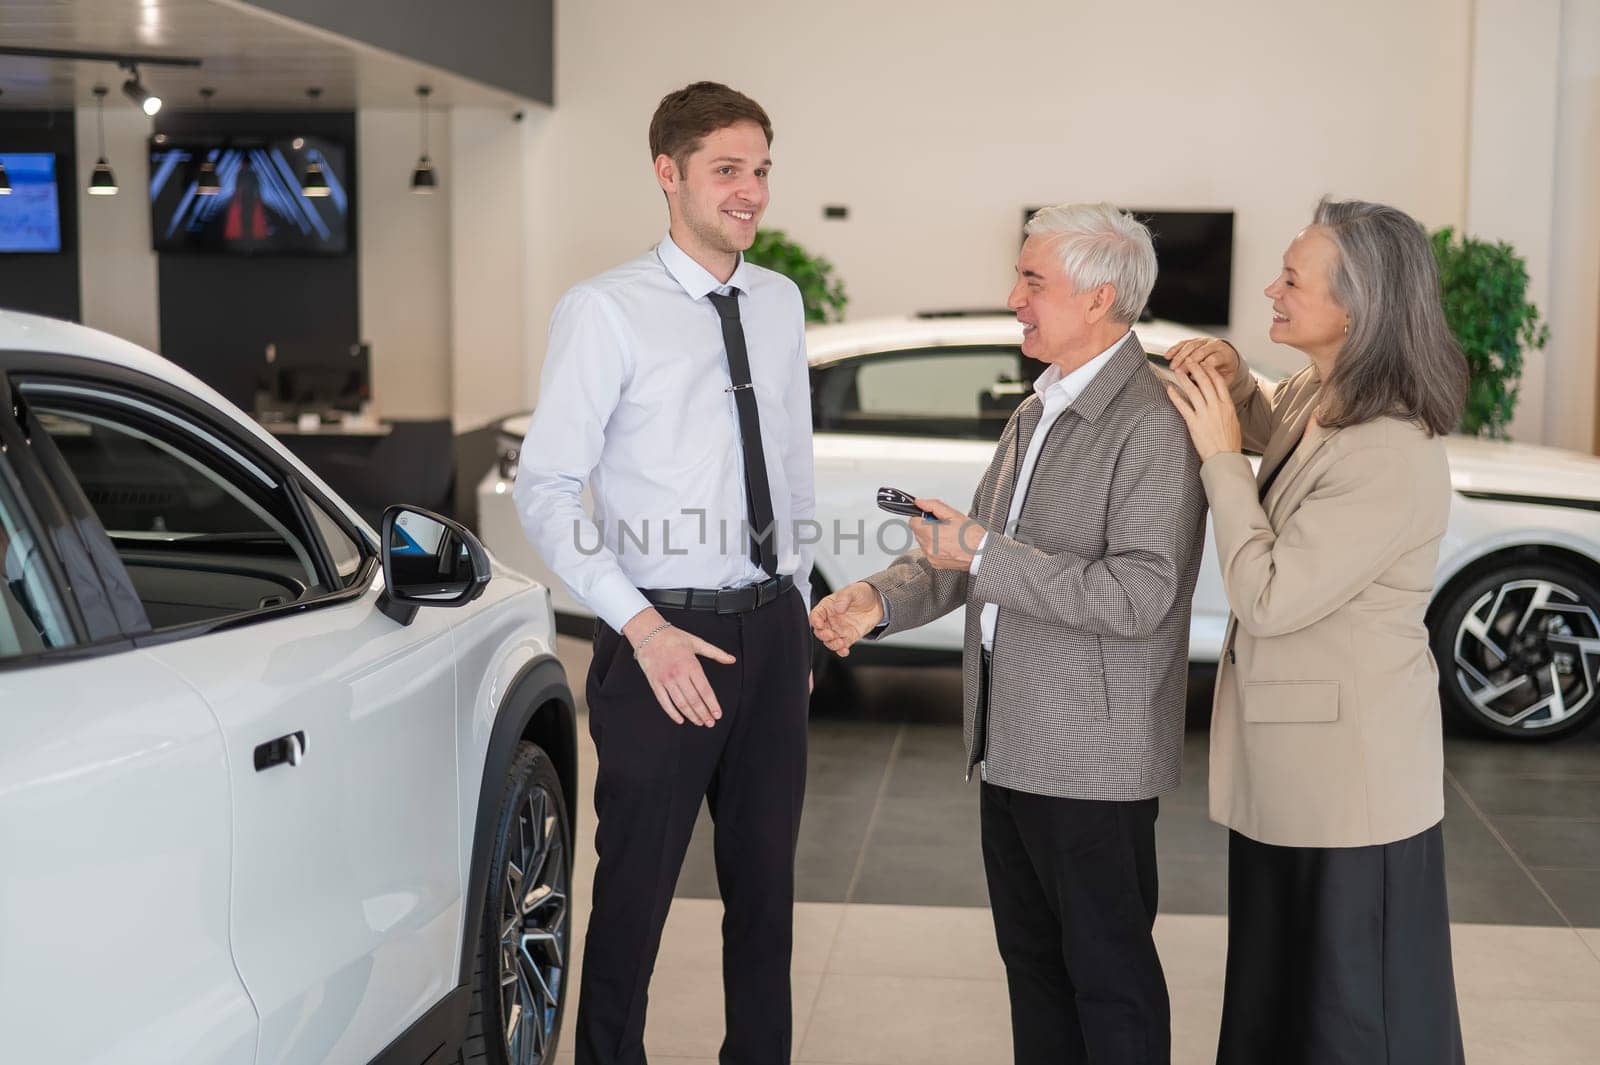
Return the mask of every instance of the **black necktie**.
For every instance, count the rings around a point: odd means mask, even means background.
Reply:
[[[736,289],[734,294],[708,293],[720,317],[742,441],[747,503],[750,523],[752,527],[750,559],[770,576],[777,576],[774,517],[760,428],[759,413],[752,383],[749,359],[739,314],[738,298]]]

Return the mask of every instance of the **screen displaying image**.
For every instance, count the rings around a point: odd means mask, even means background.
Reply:
[[[234,143],[219,147],[159,140],[152,145],[150,192],[153,242],[157,251],[251,254],[344,254],[348,249],[348,222],[351,196],[345,146],[310,136]],[[304,195],[301,180],[312,162],[320,165],[328,195],[317,197]],[[201,195],[198,182],[201,166],[209,157],[220,187],[215,195]]]
[[[0,197],[0,253],[55,253],[61,251],[61,222],[56,177],[56,156],[52,153],[0,153],[0,162],[5,166],[12,193]]]
[[[1150,313],[1155,317],[1197,326],[1227,326],[1230,319],[1231,283],[1234,219],[1232,211],[1180,211],[1128,208],[1129,212],[1146,224],[1151,232],[1158,261],[1158,277],[1149,301]]]

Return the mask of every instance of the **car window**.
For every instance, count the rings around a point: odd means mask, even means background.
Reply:
[[[271,608],[311,597],[320,591],[309,538],[297,525],[282,489],[268,487],[199,446],[185,447],[147,430],[140,422],[99,411],[57,409],[41,398],[33,408],[111,539],[154,628],[172,628]]]
[[[363,553],[360,546],[328,512],[315,500],[308,497],[306,502],[330,555],[341,585],[348,587],[357,577],[363,561]]]
[[[4,471],[0,469],[0,658],[9,658],[71,645],[75,640],[68,620],[46,570],[39,543],[24,524],[17,498],[8,486]]]
[[[814,384],[815,427],[817,431],[998,440],[1007,420],[1029,390],[1017,346],[987,346],[884,352],[853,358],[819,369]]]

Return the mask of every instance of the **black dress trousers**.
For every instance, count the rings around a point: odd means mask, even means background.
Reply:
[[[1152,935],[1158,892],[1154,830],[1159,800],[1121,802],[1047,797],[984,784],[981,790],[982,846],[999,951],[1007,972],[1016,1065],[1166,1065],[1170,1059],[1170,1007],[1166,983]]]
[[[1218,1062],[1222,1065],[1461,1065],[1464,1059],[1454,984],[1441,825],[1390,844],[1344,848],[1276,847],[1230,832],[1228,954]]]
[[[599,755],[595,790],[597,866],[585,949],[577,1021],[576,1065],[641,1065],[648,988],[671,899],[702,800],[707,800],[715,825],[715,863],[724,906],[723,938],[726,1032],[720,1055],[721,1065],[787,1065],[792,1035],[790,976],[795,851],[805,787],[810,630],[800,593],[792,590],[774,602],[748,613],[726,615],[660,608],[666,620],[736,656],[733,666],[700,659],[724,714],[714,728],[672,723],[658,704],[625,639],[600,622],[587,687],[590,729]]]

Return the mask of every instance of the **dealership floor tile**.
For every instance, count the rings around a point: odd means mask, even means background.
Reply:
[[[955,670],[862,670],[861,697],[875,702],[858,717],[834,714],[812,721],[806,817],[799,850],[794,970],[795,1062],[822,1065],[888,1065],[956,1062],[1001,1065],[1010,1061],[1008,1002],[984,894],[974,787],[962,784],[959,725],[939,719],[960,695]],[[1600,729],[1564,742],[1519,748],[1452,736],[1447,742],[1446,843],[1457,983],[1468,1059],[1476,1065],[1591,1065],[1600,1039],[1600,819]],[[1155,929],[1173,1003],[1174,1063],[1196,1065],[1214,1060],[1226,942],[1226,832],[1205,817],[1205,731],[1198,728],[1186,737],[1184,787],[1163,799],[1158,831],[1162,907]],[[654,1065],[713,1063],[721,1036],[720,918],[708,820],[703,814],[683,869],[653,981],[646,1041]],[[584,727],[581,748],[583,832],[578,850],[575,929],[581,941],[594,862],[589,792],[594,756]],[[587,666],[588,642],[562,639],[561,656],[578,691]],[[568,1008],[558,1063],[572,1061],[574,1009]]]
[[[1002,1065],[1010,1060],[1009,1015],[1003,972],[994,944],[988,911],[981,908],[818,903],[797,906],[793,990],[795,1062],[871,1065],[974,1062]],[[1452,931],[1467,1058],[1477,1065],[1590,1065],[1600,1035],[1600,931],[1459,924]],[[673,905],[652,985],[646,1039],[651,1062],[713,1062],[721,1036],[720,904],[716,900],[680,898]],[[1172,999],[1174,1063],[1200,1065],[1215,1059],[1227,922],[1219,916],[1161,914],[1155,929]],[[571,1062],[573,1013],[569,1007],[558,1062]]]
[[[1534,867],[1530,871],[1549,894],[1556,909],[1575,926],[1588,927],[1600,927],[1600,870],[1554,868],[1550,869]],[[1597,1047],[1597,1059],[1600,1059],[1600,1047]]]
[[[1498,817],[1494,822],[1510,850],[1530,866],[1539,867],[1600,871],[1600,822],[1542,818]]]

